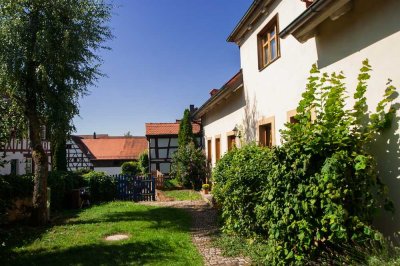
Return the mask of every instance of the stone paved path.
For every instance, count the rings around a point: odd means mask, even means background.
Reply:
[[[189,212],[193,216],[191,231],[193,242],[203,257],[205,265],[223,265],[236,266],[249,265],[251,264],[249,259],[238,257],[223,257],[220,249],[216,248],[211,245],[211,237],[218,229],[216,225],[216,220],[217,216],[216,211],[209,206],[204,200],[200,200],[198,201],[179,201],[157,202],[142,202],[142,204],[147,205],[180,208]]]

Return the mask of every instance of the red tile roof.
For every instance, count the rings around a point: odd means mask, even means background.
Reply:
[[[147,139],[144,137],[107,137],[105,138],[82,138],[81,140],[87,148],[92,156],[94,160],[134,160],[138,159],[139,155],[146,150],[148,146]]]
[[[163,135],[178,135],[179,131],[179,123],[146,123],[146,136]],[[192,127],[194,135],[195,134],[199,134],[200,132],[200,125],[198,124],[192,123]]]

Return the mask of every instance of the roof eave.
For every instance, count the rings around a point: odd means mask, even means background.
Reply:
[[[300,43],[303,43],[315,36],[317,27],[324,21],[330,17],[333,21],[346,13],[351,9],[352,5],[351,6],[352,0],[317,0],[302,13],[298,17],[279,33],[279,36],[283,39],[292,34]]]
[[[236,75],[231,78],[228,82],[224,84],[222,88],[213,96],[206,101],[193,115],[194,119],[199,119],[215,104],[217,104],[222,100],[229,94],[236,91],[241,88],[243,88],[243,79],[238,86],[233,86],[231,87],[226,85],[231,81],[237,77],[237,76],[242,74],[242,70],[240,70]]]
[[[264,15],[268,14],[267,10],[267,6],[274,0],[254,0],[250,7],[249,8],[231,33],[228,37],[226,41],[229,42],[234,42],[238,44],[240,43],[243,36],[249,31],[253,29],[254,24],[256,24],[262,15]],[[253,16],[254,14],[259,8],[260,12],[254,17]],[[264,1],[266,1],[264,5],[260,6]]]

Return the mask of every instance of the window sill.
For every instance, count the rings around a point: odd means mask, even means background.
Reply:
[[[273,60],[266,65],[260,68],[259,67],[259,72],[263,71],[263,70],[272,64],[280,58],[281,56],[280,55],[278,56]]]

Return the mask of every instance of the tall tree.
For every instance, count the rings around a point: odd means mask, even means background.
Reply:
[[[180,123],[178,137],[178,144],[181,148],[181,146],[185,146],[192,142],[196,143],[195,142],[195,140],[193,132],[190,114],[190,111],[187,109],[185,109],[183,118],[182,119]]]
[[[71,128],[71,117],[78,113],[78,99],[87,93],[87,87],[93,84],[101,74],[99,68],[101,60],[97,54],[99,50],[105,48],[102,43],[111,37],[111,32],[106,24],[110,18],[111,6],[103,0],[0,0],[0,95],[4,95],[21,109],[29,126],[29,136],[32,148],[32,157],[35,164],[35,181],[33,197],[33,208],[32,219],[37,224],[43,224],[47,222],[46,192],[48,169],[48,159],[42,145],[40,134],[41,127],[45,125],[55,130],[60,126],[59,121],[67,128]]]
[[[205,178],[206,172],[206,161],[205,156],[201,148],[198,148],[193,132],[191,120],[190,112],[187,108],[180,123],[178,138],[178,149],[172,156],[171,172],[170,174],[186,187],[190,187],[193,189],[200,187]]]

